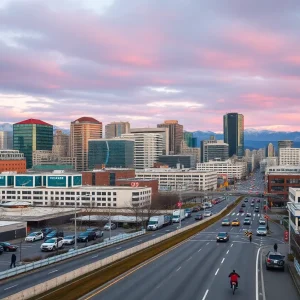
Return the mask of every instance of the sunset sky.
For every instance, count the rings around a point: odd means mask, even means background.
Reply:
[[[300,131],[300,0],[294,0],[135,0],[53,0],[49,1],[35,0],[0,0],[0,122],[15,122],[28,118],[37,118],[66,129],[70,122],[81,116],[92,116],[105,124],[114,121],[129,121],[133,127],[155,126],[166,119],[177,119],[188,130],[222,131],[222,116],[227,112],[237,112],[245,114],[245,128],[265,129],[283,131]]]

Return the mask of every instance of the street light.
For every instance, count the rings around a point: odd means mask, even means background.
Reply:
[[[75,197],[75,206],[74,219],[75,217],[74,221],[74,225],[75,241],[75,250],[77,250],[77,200],[81,199],[80,198],[79,195],[78,197]]]

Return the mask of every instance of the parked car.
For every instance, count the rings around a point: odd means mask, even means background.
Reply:
[[[240,221],[237,219],[236,219],[232,221],[231,224],[233,226],[240,226]]]
[[[9,252],[13,252],[17,251],[18,247],[19,246],[11,245],[10,243],[6,242],[0,242],[0,246],[2,246],[3,250]]]
[[[216,238],[216,241],[219,242],[225,242],[229,241],[229,234],[226,232],[222,232],[218,233],[218,234]]]
[[[264,226],[260,225],[257,230],[256,232],[258,236],[266,236],[267,234],[267,230],[266,226]]]
[[[202,220],[203,219],[203,215],[199,213],[200,214],[196,214],[195,216],[195,220]]]
[[[116,224],[112,223],[111,224],[107,223],[106,225],[105,223],[104,230],[113,230],[117,228]]]
[[[210,211],[205,211],[204,213],[204,217],[208,217],[212,216],[212,212]]]
[[[0,246],[0,256],[4,251],[4,250],[2,246]]]
[[[68,235],[70,236],[65,236],[63,239],[63,244],[66,245],[71,245],[75,244],[75,235]]]
[[[78,237],[77,236],[77,241],[80,242],[87,242],[92,240],[96,240],[96,233],[91,231],[92,232],[85,231],[87,232],[84,232],[80,233]]]
[[[64,237],[64,233],[62,231],[58,231],[54,230],[52,231],[45,236],[45,240],[59,237]]]
[[[223,226],[230,226],[230,220],[228,219],[224,219],[221,224]]]
[[[42,228],[41,231],[43,234],[45,238],[46,236],[47,235],[54,230],[51,228]]]
[[[38,240],[42,240],[43,238],[43,233],[41,232],[33,232],[29,234],[25,239],[26,242],[33,242]]]
[[[268,270],[272,268],[275,269],[281,269],[283,272],[285,268],[285,262],[284,260],[285,256],[284,256],[278,252],[275,252],[269,251],[266,256],[265,261],[266,269]]]
[[[102,237],[103,237],[104,233],[103,231],[98,228],[89,228],[85,231],[90,232],[95,232],[97,238]]]
[[[40,247],[42,252],[43,251],[53,251],[57,249],[63,248],[63,238],[61,237],[57,237],[59,238],[55,238],[47,239]]]

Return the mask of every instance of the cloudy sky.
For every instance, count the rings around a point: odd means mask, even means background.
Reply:
[[[166,119],[178,119],[186,130],[222,130],[222,115],[227,112],[239,112],[245,114],[245,127],[249,128],[291,131],[300,130],[300,0],[208,0],[18,0],[0,0],[0,122],[15,122],[27,118],[38,118],[67,129],[69,122],[81,116],[93,116],[105,124],[112,121],[129,121],[133,127],[154,126]]]

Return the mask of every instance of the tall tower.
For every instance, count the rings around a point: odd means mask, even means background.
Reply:
[[[181,151],[181,145],[183,138],[183,125],[178,124],[178,121],[176,120],[165,120],[163,124],[159,124],[158,123],[157,128],[168,128],[169,130],[169,154],[179,154]]]
[[[274,157],[275,156],[274,149],[274,145],[271,143],[269,143],[267,149],[267,157]]]
[[[234,113],[229,113],[223,116],[223,122],[224,142],[228,144],[229,144],[229,157],[233,157],[231,156],[236,155],[239,157],[243,157],[244,155],[244,117],[242,114]]]
[[[66,157],[69,156],[69,135],[62,132],[62,130],[56,130],[53,139],[54,137],[53,144],[53,152],[55,152],[58,156],[62,157]]]
[[[105,127],[105,138],[108,139],[119,137],[123,134],[130,133],[130,123],[128,122],[114,122],[107,124]]]
[[[51,151],[53,143],[53,126],[43,121],[35,119],[29,119],[24,121],[17,123],[13,125],[13,150],[19,150],[22,154],[23,152],[26,159],[26,168],[28,169],[32,167],[32,155],[33,151],[38,150],[47,150]]]
[[[71,121],[70,132],[70,151],[71,157],[76,157],[77,161],[77,171],[83,171],[88,170],[88,141],[91,139],[97,139],[102,138],[102,123],[93,118],[89,117],[82,117],[72,122]]]

